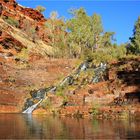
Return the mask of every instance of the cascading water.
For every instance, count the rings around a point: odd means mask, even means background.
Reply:
[[[37,107],[42,101],[47,99],[47,93],[50,93],[55,94],[56,90],[57,92],[57,87],[61,87],[65,85],[71,85],[73,84],[75,79],[79,76],[80,72],[85,71],[88,69],[88,68],[93,70],[94,72],[94,76],[93,76],[91,81],[88,83],[95,83],[99,82],[102,74],[106,69],[106,64],[101,63],[98,67],[94,66],[95,67],[89,67],[89,62],[86,61],[84,62],[78,67],[74,73],[69,76],[68,76],[61,81],[59,85],[51,87],[37,90],[38,91],[33,91],[30,93],[32,98],[33,99],[27,99],[26,103],[25,104],[25,108],[23,112],[21,113],[24,113],[31,114]],[[36,103],[33,102],[34,98],[35,99],[39,101]]]
[[[62,86],[66,84],[71,85],[72,85],[74,81],[73,76],[69,76],[65,78],[64,79],[59,85],[60,86]]]
[[[94,69],[94,75],[91,81],[91,83],[96,83],[100,81],[101,75],[106,69],[106,64],[101,63],[100,66]]]
[[[36,107],[44,100],[42,98],[39,102],[29,107],[25,110],[21,113],[24,113],[31,114]]]
[[[39,100],[35,105],[31,99],[27,99],[26,103],[25,104],[25,110],[21,113],[25,113],[30,114],[34,111],[32,110],[35,110],[38,105],[42,102],[45,97],[45,96],[49,91],[49,93],[53,93],[56,89],[56,87],[48,87],[50,88],[40,89],[36,91],[32,91],[31,94],[30,92],[32,99],[38,99]]]
[[[74,74],[75,75],[79,75],[79,73],[86,70],[89,66],[89,65],[88,61],[83,62],[80,66],[79,66]]]

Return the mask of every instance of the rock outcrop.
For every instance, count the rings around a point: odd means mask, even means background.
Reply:
[[[3,6],[2,11],[3,15],[6,16],[11,16],[10,15],[10,13],[14,12],[13,13],[13,14],[17,13],[16,16],[18,17],[23,16],[20,14],[24,14],[22,15],[25,16],[29,17],[35,21],[39,22],[43,22],[46,21],[46,20],[42,14],[38,11],[31,8],[26,8],[20,5],[14,0],[1,0],[1,5]],[[7,11],[7,15],[6,14],[5,12]],[[8,14],[8,10],[9,12],[9,15]]]

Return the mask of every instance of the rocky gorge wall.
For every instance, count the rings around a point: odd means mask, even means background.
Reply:
[[[27,99],[31,97],[30,92],[35,90],[36,91],[42,88],[45,88],[54,85],[68,75],[77,67],[77,60],[63,59],[53,59],[45,57],[40,56],[37,54],[33,54],[29,55],[29,59],[26,61],[15,60],[15,56],[24,48],[32,47],[34,48],[39,47],[39,51],[44,46],[48,48],[46,52],[50,54],[52,47],[46,45],[50,40],[48,36],[49,32],[44,30],[44,23],[47,21],[42,14],[37,11],[30,8],[26,8],[21,6],[17,4],[15,0],[1,0],[0,3],[0,113],[18,113],[23,111],[24,104]],[[96,83],[96,78],[94,83],[86,83],[91,78],[92,78],[90,74],[84,73],[81,74],[81,77],[77,78],[74,86],[71,86],[66,89],[63,96],[59,91],[58,96],[50,94],[48,96],[49,101],[47,100],[45,105],[40,105],[32,114],[41,113],[53,113],[56,107],[59,114],[68,116],[79,115],[83,115],[87,116],[91,114],[96,112],[99,104],[101,112],[107,112],[114,115],[113,111],[114,112],[123,112],[124,110],[132,112],[139,112],[140,94],[140,58],[138,57],[136,58],[128,58],[117,61],[109,64],[110,66],[107,71],[107,77]],[[37,36],[35,41],[30,35],[30,32],[25,31],[25,27],[27,27],[27,31],[31,26],[35,31]],[[36,40],[42,41],[40,46]],[[15,25],[11,25],[11,20],[12,18],[12,24]]]
[[[44,25],[47,20],[40,12],[31,8],[22,7],[22,6],[18,4],[15,0],[11,0],[5,1],[6,0],[1,0],[0,5],[0,12],[1,18],[7,22],[7,21],[12,20],[12,22],[16,23],[16,28],[18,28],[24,32],[30,37],[37,37],[33,40],[38,39],[40,39],[48,43],[50,42],[49,37],[48,38],[49,32],[45,29],[45,25]],[[34,34],[32,32],[33,30]]]

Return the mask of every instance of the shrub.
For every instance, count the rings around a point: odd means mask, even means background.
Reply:
[[[91,112],[93,116],[95,116],[99,115],[100,111],[99,113],[100,104],[96,103],[94,103],[92,108],[92,112]]]
[[[9,17],[6,19],[4,20],[9,24],[18,28],[19,26],[19,21],[11,17]]]
[[[97,50],[93,52],[92,52],[88,49],[87,48],[82,56],[82,59],[90,61],[92,61],[96,64],[103,62],[107,63],[108,62],[112,61],[113,60],[119,59],[125,56],[126,54],[126,48],[122,46],[120,47],[116,47],[104,48],[100,48]]]
[[[42,102],[41,105],[44,109],[49,108],[51,108],[52,104],[50,99],[48,97],[48,99]]]
[[[64,90],[65,90],[63,86],[58,86],[60,87],[57,87],[56,95],[59,96],[60,96],[64,97],[65,95],[64,94]]]
[[[38,5],[35,9],[40,12],[43,12],[47,9],[44,7],[39,5],[39,7]]]
[[[28,61],[29,55],[29,50],[25,48],[23,48],[21,52],[16,55],[16,59],[19,59],[24,62]]]
[[[36,27],[32,24],[34,23],[26,19],[24,19],[23,22],[22,32],[23,30],[28,36],[29,37],[31,38],[33,42],[34,42],[39,39],[39,36],[37,34]]]

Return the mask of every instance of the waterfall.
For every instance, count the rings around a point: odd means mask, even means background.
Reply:
[[[85,71],[88,67],[88,62],[86,61],[82,63],[78,68],[75,73],[76,75],[80,75],[78,74],[82,71]]]
[[[32,110],[35,110],[38,105],[44,100],[48,98],[45,97],[45,92],[47,95],[48,91],[50,93],[54,93],[57,88],[58,87],[48,87],[50,88],[40,89],[36,91],[33,91],[33,93],[31,93],[32,98],[35,99],[39,99],[39,103],[38,101],[37,103],[32,105],[31,103],[31,105],[29,104],[27,109],[26,109],[21,113],[25,113],[30,114],[34,111]],[[27,99],[26,103],[27,101],[27,105],[29,101],[30,102],[31,101]]]
[[[100,63],[102,64],[98,65],[100,66],[94,69],[95,77],[94,75],[91,81],[91,83],[96,83],[100,81],[101,75],[106,69],[106,64]]]
[[[57,86],[53,86],[48,88],[41,89],[34,91],[33,91],[30,93],[32,98],[28,100],[28,98],[25,104],[27,104],[27,105],[26,109],[21,113],[24,113],[31,114],[37,107],[42,101],[47,99],[47,93],[53,93],[53,95],[56,91],[58,86],[63,86],[67,84],[68,85],[72,85],[74,81],[74,78],[78,77],[80,73],[80,72],[85,71],[89,68],[89,63],[89,62],[86,61],[80,65],[75,71],[75,72],[63,79]],[[92,69],[94,71],[95,75],[93,76],[91,81],[89,82],[92,83],[96,83],[100,81],[101,75],[106,69],[106,64],[101,63],[98,67],[94,66],[94,68],[92,67],[89,69]],[[32,100],[33,100],[35,99],[39,100],[38,103],[34,104]]]
[[[24,111],[21,113],[25,113],[30,114],[32,113],[35,108],[36,110],[36,108],[43,100],[42,98],[39,102],[29,107]]]
[[[66,84],[71,85],[74,81],[73,76],[69,76],[65,78],[64,78],[60,84],[58,85],[61,86],[62,86]]]

